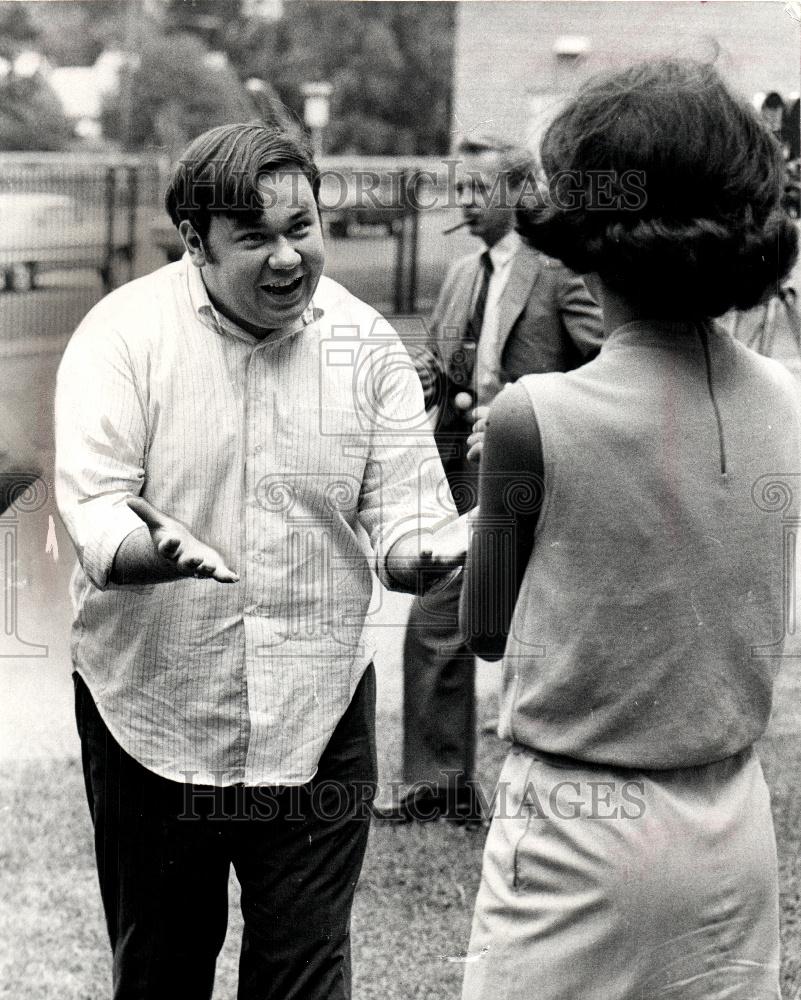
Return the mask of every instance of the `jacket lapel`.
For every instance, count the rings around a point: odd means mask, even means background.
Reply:
[[[522,244],[514,256],[509,277],[498,304],[498,354],[500,358],[512,328],[528,303],[532,290],[539,278],[541,271],[540,253]]]
[[[443,361],[447,370],[453,351],[461,344],[470,310],[478,270],[480,254],[476,254],[465,260],[464,265],[455,279],[443,317],[440,336],[440,348]]]

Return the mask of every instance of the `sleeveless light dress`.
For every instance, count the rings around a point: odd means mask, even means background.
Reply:
[[[595,361],[567,375],[524,376],[544,448],[545,499],[506,647],[499,731],[514,744],[501,775],[465,966],[463,1000],[772,1000],[780,997],[776,851],[768,792],[753,745],[766,726],[777,661],[754,653],[780,636],[782,617],[782,526],[757,503],[762,473],[798,473],[800,450],[798,394],[787,371],[747,351],[714,326],[636,323],[613,332]]]
[[[462,1000],[779,1000],[779,939],[776,853],[768,793],[756,754],[750,749],[716,764],[664,772],[647,772],[559,763],[522,748],[513,748],[502,771],[494,815],[486,846],[465,971]]]

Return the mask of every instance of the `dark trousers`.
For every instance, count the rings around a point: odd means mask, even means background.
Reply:
[[[441,591],[415,598],[411,608],[404,643],[404,780],[410,784],[423,783],[443,788],[473,781],[476,739],[475,658],[461,641],[458,626],[458,610],[461,582],[460,578]]]
[[[208,1000],[212,995],[216,958],[224,941],[227,927],[229,866],[233,865],[240,887],[244,924],[239,973],[238,1000],[345,1000],[350,997],[350,913],[368,837],[370,806],[377,778],[375,743],[375,673],[371,664],[323,754],[316,777],[302,787],[211,787],[187,785],[160,778],[129,756],[110,735],[83,680],[75,674],[77,723],[81,739],[85,783],[95,831],[95,849],[102,897],[113,954],[114,1000]]]
[[[443,788],[474,780],[476,742],[475,658],[460,638],[458,615],[461,582],[460,578],[443,590],[415,598],[410,609],[403,650],[404,694],[404,780],[411,784],[423,783]],[[477,505],[478,466],[466,460],[466,440],[472,425],[446,407],[437,429],[437,442],[458,513],[463,514]]]

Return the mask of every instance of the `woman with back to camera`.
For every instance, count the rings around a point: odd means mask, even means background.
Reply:
[[[519,228],[531,244],[582,274],[604,310],[605,343],[598,358],[572,373],[525,376],[494,401],[483,442],[480,506],[471,545],[462,611],[475,653],[504,661],[499,733],[511,741],[485,851],[462,1000],[773,1000],[780,996],[776,852],[768,793],[753,745],[766,728],[783,629],[782,519],[766,511],[770,482],[799,474],[801,417],[793,380],[783,367],[746,349],[711,320],[731,308],[751,308],[786,275],[796,255],[797,233],[781,209],[782,165],[776,144],[748,106],[729,92],[711,65],[663,61],[590,81],[558,115],[543,139],[542,162],[549,181],[547,203],[520,215]],[[788,498],[784,516],[798,516],[796,498]]]

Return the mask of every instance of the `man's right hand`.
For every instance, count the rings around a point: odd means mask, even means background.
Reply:
[[[127,505],[144,523],[149,529],[153,543],[159,555],[170,562],[177,573],[181,576],[213,579],[221,583],[233,583],[239,580],[238,574],[227,567],[222,556],[210,546],[200,541],[180,522],[163,514],[141,497],[129,497],[126,501]]]

